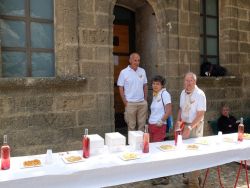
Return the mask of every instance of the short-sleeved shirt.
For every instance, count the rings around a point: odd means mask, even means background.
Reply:
[[[180,100],[181,116],[181,120],[187,123],[192,123],[196,116],[197,111],[206,111],[206,97],[204,92],[196,86],[193,92],[189,94],[186,93],[184,89],[181,93]]]
[[[153,97],[152,102],[150,107],[151,111],[151,113],[149,119],[149,123],[151,124],[155,124],[162,118],[165,113],[165,111],[164,106],[171,103],[171,98],[170,94],[165,90],[167,89],[162,89],[157,95]],[[166,122],[163,123],[166,124]]]
[[[136,71],[131,68],[128,66],[127,68],[123,69],[120,73],[117,84],[120,86],[124,87],[124,91],[125,97],[128,102],[140,102],[144,100],[144,89],[143,91],[144,84],[147,84],[147,79],[145,71],[143,68],[138,67]]]

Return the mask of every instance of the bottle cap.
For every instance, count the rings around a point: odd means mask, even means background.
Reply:
[[[88,135],[88,129],[86,127],[85,131],[85,135]]]
[[[8,143],[7,142],[7,135],[4,135],[4,144]]]
[[[243,117],[241,117],[240,120],[240,124],[243,124]]]
[[[146,123],[145,128],[145,133],[148,133],[148,125]]]

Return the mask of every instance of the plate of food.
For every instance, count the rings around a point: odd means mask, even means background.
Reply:
[[[82,156],[78,155],[67,155],[62,157],[63,161],[67,164],[75,163],[79,162],[83,162],[84,160],[84,158]]]
[[[21,168],[29,168],[38,167],[42,166],[42,164],[41,160],[37,159],[33,159],[31,160],[27,160],[23,161],[21,166],[23,167]]]
[[[171,151],[176,149],[176,147],[172,145],[167,144],[159,146],[159,149],[163,151]]]
[[[123,153],[120,157],[121,159],[125,161],[138,159],[139,157],[139,155],[133,152],[125,152],[127,153]]]
[[[209,141],[206,139],[198,139],[196,142],[196,144],[207,145],[209,144]]]
[[[198,150],[199,148],[199,146],[195,144],[188,144],[186,148],[186,149],[191,150]]]
[[[244,133],[243,138],[249,140],[250,140],[250,134],[248,133]]]
[[[229,137],[224,137],[223,140],[224,142],[233,143],[235,142],[233,138]]]

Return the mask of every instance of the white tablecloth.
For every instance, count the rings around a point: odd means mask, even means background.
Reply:
[[[16,157],[11,158],[11,168],[8,170],[0,170],[0,187],[11,188],[17,187],[22,188],[34,187],[37,188],[51,187],[55,188],[72,187],[100,187],[109,186],[144,180],[159,177],[183,173],[225,164],[233,161],[246,160],[250,158],[250,140],[245,140],[241,143],[233,142],[234,143],[224,142],[218,145],[216,136],[209,137],[202,137],[209,141],[209,145],[200,145],[198,150],[186,150],[186,144],[197,142],[197,139],[192,139],[184,140],[182,148],[179,148],[173,151],[169,151],[165,152],[160,150],[159,146],[163,144],[173,144],[173,141],[169,141],[158,143],[154,143],[150,144],[150,153],[144,154],[138,151],[140,158],[135,160],[127,161],[123,161],[120,157],[122,153],[110,153],[106,150],[103,150],[103,154],[92,156],[83,162],[71,164],[65,164],[58,153],[53,154],[53,163],[49,165],[44,164],[40,167],[30,168],[22,168],[22,163],[24,160],[38,158],[43,162],[46,155]],[[236,140],[237,134],[231,134],[229,135],[222,135]],[[81,151],[75,151],[70,153],[77,153],[81,154]],[[128,146],[125,150],[131,150]]]

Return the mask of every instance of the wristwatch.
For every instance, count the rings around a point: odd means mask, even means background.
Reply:
[[[192,129],[192,126],[188,126],[188,128],[191,132]]]

